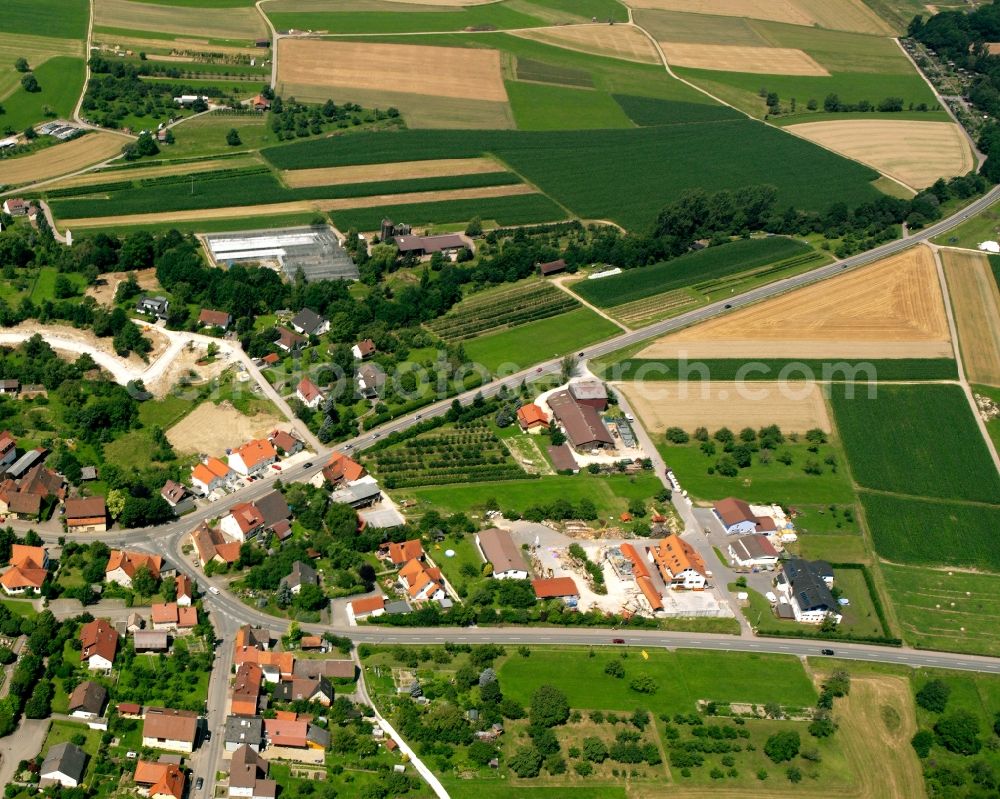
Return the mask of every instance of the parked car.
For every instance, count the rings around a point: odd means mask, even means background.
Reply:
[[[200,790],[203,788],[204,784],[204,780],[202,777],[198,777],[196,781],[195,788],[196,790]]]
[[[272,468],[278,471],[282,471],[282,467],[278,464],[272,464]]]

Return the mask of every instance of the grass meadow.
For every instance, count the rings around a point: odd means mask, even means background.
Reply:
[[[33,71],[41,91],[29,93],[19,85],[11,95],[3,100],[4,114],[0,116],[0,128],[10,128],[16,131],[21,131],[28,127],[46,120],[46,107],[51,110],[51,117],[71,118],[77,100],[82,92],[85,72],[84,62],[82,58],[70,56],[56,56],[37,66]]]
[[[857,484],[868,488],[914,496],[996,503],[1000,498],[1000,479],[962,390],[958,386],[944,385],[912,386],[911,385],[879,385],[876,399],[868,399],[866,391],[857,391],[854,399],[845,399],[845,387],[834,385],[831,394],[831,402]]]

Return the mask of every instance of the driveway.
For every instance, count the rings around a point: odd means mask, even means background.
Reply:
[[[0,739],[0,785],[9,785],[13,781],[18,763],[22,760],[30,759],[40,752],[43,743],[50,723],[50,719],[28,719],[24,718],[15,734]]]

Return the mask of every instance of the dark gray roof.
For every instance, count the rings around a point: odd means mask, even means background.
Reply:
[[[78,782],[82,779],[86,763],[87,754],[75,744],[65,742],[51,747],[43,762],[40,774],[43,778],[47,774],[58,772],[74,779]]]
[[[330,740],[330,735],[329,731],[314,724],[309,724],[307,731],[307,739],[312,742],[321,746],[325,749],[329,746]]]
[[[408,603],[403,600],[399,600],[391,602],[385,604],[384,609],[387,614],[407,614],[412,612],[412,610]]]
[[[20,477],[22,475],[44,456],[44,450],[37,449],[33,449],[26,452],[7,469],[7,475],[14,478]]]
[[[291,512],[282,494],[278,491],[272,491],[257,500],[253,503],[262,515],[264,526],[269,527],[279,522],[290,518]]]
[[[836,612],[838,608],[836,601],[823,578],[825,569],[832,574],[829,564],[822,562],[812,562],[797,558],[792,558],[785,563],[784,568],[785,578],[791,586],[793,594],[801,611],[810,611],[825,610]]]
[[[263,719],[258,716],[251,717],[229,716],[226,721],[225,739],[227,743],[260,745],[263,738]]]
[[[69,711],[73,712],[78,710],[99,715],[108,697],[108,693],[105,687],[99,683],[92,681],[86,681],[79,684],[70,697],[69,706]]]
[[[290,574],[283,578],[283,582],[291,588],[302,585],[318,585],[318,575],[316,570],[312,567],[300,561],[294,561]]]
[[[293,317],[291,322],[293,326],[301,330],[308,335],[314,334],[323,324],[326,321],[315,312],[308,308],[304,308]]]

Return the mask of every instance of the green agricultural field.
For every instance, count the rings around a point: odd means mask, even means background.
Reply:
[[[474,157],[490,152],[541,190],[585,219],[611,219],[633,229],[648,226],[666,203],[686,189],[701,187],[708,191],[767,183],[778,188],[778,207],[793,205],[806,209],[821,209],[838,199],[851,205],[876,198],[879,192],[869,183],[878,177],[874,171],[750,119],[706,125],[683,124],[622,130],[569,131],[480,131],[412,130],[380,135],[360,134],[335,140],[318,140],[265,150],[264,155],[278,168],[302,168],[396,161],[402,151],[411,159]]]
[[[602,308],[617,306],[703,281],[734,275],[796,256],[803,256],[812,252],[810,246],[794,240],[780,237],[771,237],[762,239],[739,240],[722,246],[712,247],[651,266],[626,271],[622,274],[596,280],[586,280],[573,284],[572,289],[587,301]]]
[[[0,116],[0,128],[9,128],[19,131],[52,117],[70,118],[83,89],[85,66],[82,58],[67,56],[56,56],[38,65],[33,72],[41,90],[37,92],[27,92],[19,84],[12,95],[3,100],[4,114]]]
[[[886,564],[882,564],[881,569],[892,604],[905,640],[910,645],[922,648],[1000,656],[1000,639],[996,634],[1000,621],[1000,608],[995,601],[1000,586],[1000,576]]]
[[[708,469],[713,468],[722,451],[720,446],[715,456],[706,456],[696,444],[676,445],[658,442],[658,448],[669,468],[673,470],[682,486],[694,497],[704,500],[718,500],[730,496],[738,496],[748,501],[763,504],[777,503],[785,507],[803,504],[851,504],[855,499],[849,476],[844,466],[844,458],[839,446],[832,444],[822,445],[815,454],[808,451],[808,444],[801,440],[797,442],[789,441],[779,447],[777,454],[787,451],[792,455],[792,464],[786,465],[776,460],[762,465],[757,457],[753,459],[751,466],[741,469],[736,477],[726,477],[717,473],[709,474]],[[821,470],[820,474],[808,474],[803,470],[807,460],[818,460]],[[838,464],[836,470],[824,461],[831,454]]]
[[[609,338],[621,331],[617,326],[588,309],[580,308],[556,316],[527,323],[506,331],[484,335],[464,342],[464,348],[469,361],[485,366],[491,372],[497,371],[503,364],[512,373],[533,364],[579,350],[588,345]],[[516,365],[517,369],[509,369],[511,364]]]
[[[714,652],[681,649],[674,652],[657,649],[647,650],[649,660],[644,660],[636,649],[629,649],[624,661],[625,679],[618,679],[603,673],[608,660],[621,660],[621,651],[599,648],[595,657],[565,648],[550,651],[533,646],[530,657],[509,656],[497,671],[505,694],[527,706],[535,689],[544,684],[558,686],[566,695],[572,708],[632,712],[637,706],[646,708],[655,715],[693,712],[696,700],[706,699],[722,702],[745,702],[763,704],[773,701],[789,707],[806,707],[816,702],[816,692],[800,661],[786,656]],[[628,687],[632,678],[646,674],[656,679],[659,687],[654,695],[639,694]]]
[[[508,80],[505,85],[518,130],[570,130],[630,128],[634,125],[621,108],[608,94],[587,89]]]
[[[516,65],[516,76],[518,81],[529,81],[581,88],[594,89],[594,79],[591,72],[587,70],[553,64],[528,58],[517,58]]]
[[[612,354],[599,361],[600,374],[609,380],[678,380],[683,375],[700,375],[701,364],[707,369],[711,380],[772,380],[778,378],[786,380],[818,379],[825,381],[862,381],[872,374],[872,380],[893,381],[957,380],[957,365],[953,359],[876,359],[860,361],[849,359],[776,359],[772,358],[694,359],[687,362],[664,359],[647,359],[626,357],[617,361]]]
[[[961,566],[1000,571],[1000,551],[997,546],[997,536],[1000,529],[1000,506],[924,500],[913,497],[899,497],[876,493],[862,492],[861,497],[871,535],[877,552],[883,557],[893,562],[920,565]]]
[[[122,225],[112,225],[100,220],[93,228],[81,228],[88,231],[97,228],[105,232],[123,236],[140,230],[157,233],[173,230],[183,233],[211,233],[245,231],[307,225],[311,224],[317,217],[326,218],[315,213],[301,213],[299,214],[284,214],[269,216],[241,217],[184,222],[166,222],[154,224]]]
[[[996,448],[1000,449],[1000,416],[987,422],[986,423],[987,430]],[[995,402],[1000,403],[1000,388],[985,386],[973,386],[974,393],[989,397]],[[1000,285],[1000,275],[997,271],[997,265],[994,261],[994,273]]]
[[[81,40],[86,37],[89,13],[88,0],[5,0],[2,12],[2,24],[0,30],[4,33],[13,33]]]
[[[665,100],[642,96],[619,94],[614,94],[613,98],[632,121],[639,127],[721,121],[742,118],[738,111],[722,105]]]
[[[845,398],[845,386],[835,385],[831,393],[832,404],[855,479],[861,486],[915,496],[996,503],[1000,498],[1000,479],[962,390],[957,385],[879,385],[876,398],[869,399],[865,390],[856,391],[853,399]]]

